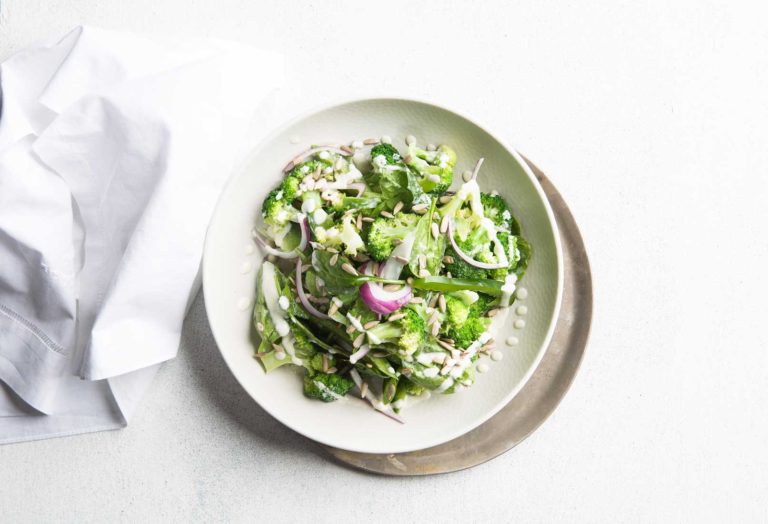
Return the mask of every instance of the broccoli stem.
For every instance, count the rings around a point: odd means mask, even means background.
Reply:
[[[418,278],[413,280],[412,288],[432,291],[449,292],[464,290],[476,291],[497,297],[502,294],[502,287],[505,283],[494,280],[477,280],[450,278],[439,276],[430,276],[432,277]]]

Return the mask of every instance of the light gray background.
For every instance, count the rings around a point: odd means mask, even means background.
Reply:
[[[596,313],[590,347],[574,387],[553,417],[525,443],[495,461],[466,472],[433,478],[389,479],[348,471],[328,461],[314,444],[280,426],[245,396],[224,366],[208,331],[201,298],[193,305],[178,358],[164,366],[131,425],[126,430],[0,447],[0,521],[146,521],[479,522],[766,521],[768,517],[768,339],[766,335],[768,243],[768,38],[764,3],[708,2],[389,2],[281,2],[175,0],[3,0],[0,10],[0,59],[41,37],[61,33],[80,23],[147,32],[216,36],[247,42],[286,53],[291,83],[262,116],[267,128],[304,108],[343,97],[378,94],[408,95],[450,104],[504,134],[550,176],[570,204],[582,228],[592,260],[596,290]]]

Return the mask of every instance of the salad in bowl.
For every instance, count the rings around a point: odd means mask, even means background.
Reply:
[[[498,352],[491,327],[494,317],[506,311],[516,299],[516,288],[526,272],[532,251],[507,201],[494,190],[478,183],[483,157],[468,172],[454,173],[458,155],[450,145],[428,144],[422,148],[410,134],[401,150],[387,137],[354,141],[350,145],[334,144],[314,145],[288,162],[280,182],[264,198],[252,236],[266,256],[257,275],[252,321],[259,338],[254,354],[268,374],[288,365],[302,370],[301,388],[306,397],[329,403],[352,395],[367,400],[374,409],[402,423],[401,412],[408,403],[435,394],[451,394],[474,385],[480,356]]]

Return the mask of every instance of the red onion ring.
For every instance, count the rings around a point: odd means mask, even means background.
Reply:
[[[490,270],[495,269],[499,269],[507,267],[507,264],[499,263],[492,264],[480,262],[474,259],[462,251],[459,247],[453,235],[453,230],[452,221],[448,220],[448,235],[452,248],[460,258],[470,265],[477,268]]]
[[[305,151],[292,159],[284,168],[283,171],[285,173],[289,172],[294,167],[300,163],[309,156],[324,151],[330,151],[345,156],[351,156],[351,153],[341,149],[340,145],[328,145],[322,146],[314,147]]]
[[[297,294],[302,305],[309,313],[318,318],[325,319],[330,319],[330,317],[316,309],[309,301],[305,293],[302,281],[302,262],[301,258],[298,258],[296,266],[296,271],[295,275]]]

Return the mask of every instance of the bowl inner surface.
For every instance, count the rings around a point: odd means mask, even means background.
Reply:
[[[348,450],[372,453],[390,453],[416,450],[440,444],[473,429],[496,413],[517,393],[534,370],[548,344],[559,307],[562,284],[562,268],[558,233],[547,200],[518,155],[476,124],[452,112],[430,104],[400,99],[369,99],[337,105],[298,119],[270,136],[243,163],[224,190],[209,228],[204,254],[203,281],[207,314],[222,356],[242,386],[265,410],[294,430],[324,444]],[[450,395],[433,394],[430,399],[406,407],[401,414],[407,423],[401,425],[380,414],[359,399],[349,398],[327,404],[303,397],[300,370],[288,365],[267,375],[253,355],[251,306],[242,311],[243,299],[253,299],[257,272],[263,256],[258,249],[248,255],[251,236],[264,197],[282,178],[282,168],[291,158],[314,143],[345,142],[388,135],[401,150],[406,135],[414,135],[421,144],[444,143],[453,147],[458,155],[454,187],[459,186],[462,172],[471,168],[480,156],[486,158],[478,179],[483,192],[495,189],[507,200],[534,250],[530,265],[519,286],[528,290],[528,297],[515,303],[497,330],[491,331],[504,358],[494,363],[487,356],[480,359],[491,367],[487,373],[476,373],[476,382],[470,389]],[[510,336],[516,336],[520,344],[509,347],[503,342]],[[520,305],[526,305],[528,313],[520,317],[513,311]],[[525,321],[524,328],[514,328],[513,321],[519,318]]]

